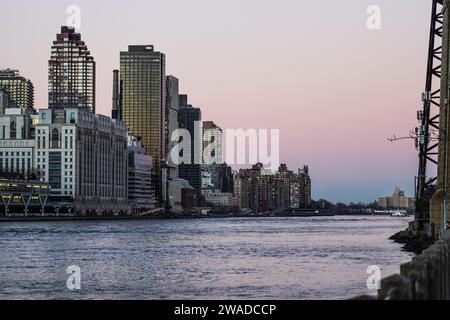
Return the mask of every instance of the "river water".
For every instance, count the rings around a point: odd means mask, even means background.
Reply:
[[[379,265],[383,277],[398,272],[400,264],[409,260],[411,255],[402,251],[400,246],[386,238],[407,226],[410,219],[374,216],[344,217],[242,218],[185,220],[137,220],[0,223],[0,299],[343,299],[362,294],[376,294],[367,288],[367,266]],[[65,272],[69,266],[79,266],[81,290],[70,291],[67,287],[67,280],[70,275]]]

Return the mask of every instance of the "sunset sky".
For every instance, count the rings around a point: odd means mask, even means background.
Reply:
[[[162,1],[144,0],[117,1],[113,0],[68,1],[54,0],[1,0],[0,37],[0,67],[17,69],[35,84],[35,103],[38,108],[47,108],[47,71],[51,45],[61,26],[67,23],[66,9],[70,4],[78,5],[81,10],[81,34],[97,64],[97,112],[109,115],[111,106],[112,70],[119,67],[119,52],[131,44],[153,44],[156,50],[165,52],[167,72],[179,78],[182,92],[189,94],[191,103],[202,109],[203,120],[212,120],[223,128],[281,129],[281,161],[293,169],[309,163],[313,184],[313,197],[345,202],[370,201],[393,192],[396,185],[405,189],[408,195],[413,196],[414,177],[417,173],[417,154],[412,139],[392,143],[386,139],[393,135],[404,136],[417,125],[416,111],[421,108],[420,95],[424,88],[431,1],[421,0],[282,0],[278,1],[246,0],[166,0]],[[381,30],[369,30],[366,26],[368,5],[378,5],[381,9]]]

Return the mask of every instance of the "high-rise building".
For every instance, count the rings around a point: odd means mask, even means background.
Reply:
[[[203,134],[202,138],[203,150],[203,163],[208,164],[221,164],[224,162],[223,157],[223,134],[222,129],[218,126],[212,121],[203,121]]]
[[[122,89],[121,96],[122,100],[121,113],[122,119],[128,126],[133,135],[137,136],[142,138],[142,142],[146,153],[152,156],[154,162],[159,163],[166,157],[165,150],[166,140],[165,136],[166,92],[165,57],[163,53],[155,51],[153,45],[130,45],[127,51],[120,52],[120,79],[122,83]],[[154,166],[154,169],[158,170],[158,166]]]
[[[49,99],[48,103],[50,109],[76,108],[91,112],[95,112],[96,101],[95,96],[95,86],[96,64],[87,47],[80,34],[75,32],[75,28],[64,26],[61,29],[61,33],[57,34],[56,39],[53,43],[51,50],[51,56],[49,62],[48,87]]]
[[[178,167],[171,160],[170,153],[172,149],[176,142],[171,141],[171,137],[173,132],[179,127],[178,123],[179,103],[179,81],[176,77],[172,76],[167,76],[166,81],[166,122],[165,126],[166,132],[166,151],[167,155],[166,157],[169,167],[169,178],[178,178]]]
[[[166,130],[165,125],[166,103],[166,90],[165,57],[163,53],[155,51],[153,45],[130,45],[127,51],[120,52],[120,74],[121,96],[121,118],[128,126],[133,135],[142,139],[143,146],[146,153],[151,156],[153,160],[152,171],[152,181],[155,191],[156,201],[161,202],[165,201],[165,195],[166,181],[163,180],[166,175],[166,170],[163,166],[166,154]]]
[[[201,123],[201,110],[190,105],[188,103],[187,95],[180,95],[179,100],[180,104],[178,116],[178,120],[179,128],[187,130],[189,132],[191,139],[190,150],[184,150],[181,152],[190,152],[190,156],[189,163],[181,163],[178,168],[179,178],[187,180],[192,187],[200,193],[202,185],[202,171],[201,167],[202,159],[202,141],[201,134],[202,136]]]
[[[0,91],[9,96],[9,107],[16,107],[24,109],[22,110],[31,109],[34,107],[34,87],[31,81],[19,75],[19,71],[15,70],[7,69],[5,70],[0,70]]]
[[[300,184],[300,208],[307,208],[310,206],[312,198],[311,195],[312,190],[311,183],[311,179],[309,173],[309,167],[304,165],[303,169],[299,169],[298,172]]]
[[[186,129],[189,133],[191,137],[191,155],[190,164],[202,164],[202,125],[201,121],[202,117],[201,110],[192,106],[188,102],[187,95],[180,95],[180,104],[178,116],[178,120],[179,128]]]

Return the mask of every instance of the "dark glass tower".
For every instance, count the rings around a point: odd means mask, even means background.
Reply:
[[[57,34],[57,39],[53,42],[49,64],[49,76],[48,80],[49,100],[49,108],[53,109],[72,108],[77,108],[92,112],[95,112],[95,84],[96,64],[87,47],[81,39],[81,35],[75,32],[75,28],[63,26],[60,34]]]

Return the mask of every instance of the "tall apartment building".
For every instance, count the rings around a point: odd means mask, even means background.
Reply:
[[[63,26],[60,32],[56,37],[51,48],[51,56],[49,61],[48,78],[48,91],[49,97],[48,101],[50,109],[75,108],[91,112],[95,112],[96,104],[96,91],[95,86],[96,64],[87,47],[80,34],[75,32],[75,28],[71,27]]]
[[[8,95],[8,103],[9,107],[15,107],[20,108],[24,110],[28,109],[32,109],[34,106],[34,87],[31,81],[21,76],[17,70],[5,69],[7,70],[0,70],[0,93],[2,92]],[[6,100],[6,96],[2,98]],[[6,101],[2,103],[6,103]]]
[[[241,208],[248,208],[255,212],[263,212],[275,210],[298,209],[306,208],[310,205],[311,199],[311,180],[309,176],[309,171],[307,166],[299,170],[298,174],[294,173],[288,169],[283,163],[275,174],[264,174],[262,164],[256,164],[250,169],[241,169],[234,178],[234,192],[237,203]]]

